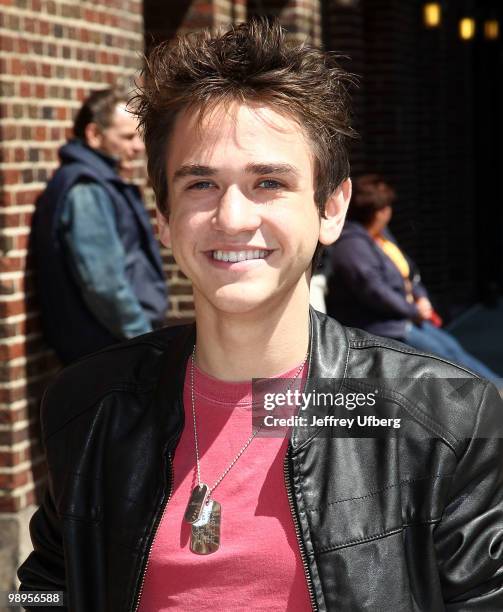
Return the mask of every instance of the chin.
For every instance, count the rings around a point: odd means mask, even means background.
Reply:
[[[259,291],[252,291],[242,288],[227,286],[219,289],[209,300],[215,308],[222,312],[229,314],[245,314],[264,306],[264,304],[271,301],[271,296]]]

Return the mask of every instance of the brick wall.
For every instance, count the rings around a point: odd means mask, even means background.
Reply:
[[[34,275],[29,254],[30,225],[36,198],[57,165],[57,150],[69,133],[74,113],[89,90],[116,82],[127,84],[137,70],[143,45],[142,3],[138,0],[103,0],[79,3],[60,0],[1,0],[0,17],[0,369],[0,512],[15,512],[36,501],[36,490],[43,480],[44,466],[39,440],[38,407],[42,390],[59,365],[42,338],[34,285]]]

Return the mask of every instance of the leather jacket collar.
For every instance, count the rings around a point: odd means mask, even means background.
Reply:
[[[310,307],[310,334],[308,364],[308,378],[310,382],[306,387],[306,392],[315,390],[316,381],[322,379],[343,379],[346,375],[349,346],[344,329],[337,321],[321,316]],[[196,330],[194,324],[186,328],[185,332],[179,339],[177,349],[165,356],[162,368],[164,373],[159,379],[156,395],[158,406],[173,406],[173,410],[162,412],[167,431],[180,433],[183,428],[184,415],[183,406],[183,385],[187,362],[192,352],[196,339]],[[316,436],[319,428],[304,427],[293,430],[291,441],[293,449],[298,448]],[[310,416],[315,415],[321,417],[325,416],[331,409],[327,406],[317,406],[311,408]]]

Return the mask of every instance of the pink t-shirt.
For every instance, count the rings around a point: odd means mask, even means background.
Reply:
[[[209,555],[196,555],[189,550],[190,526],[182,520],[191,492],[196,483],[195,457],[190,390],[190,360],[184,386],[185,425],[174,459],[174,488],[158,528],[149,559],[139,608],[140,612],[157,612],[167,610],[225,612],[246,610],[304,612],[312,609],[285,485],[283,468],[288,439],[284,437],[256,437],[210,497],[221,503],[221,532],[220,549]],[[251,404],[251,383],[228,383],[211,378],[195,368],[196,413],[201,464],[201,480],[210,486],[214,484],[252,433]],[[294,377],[298,367],[280,377]],[[307,367],[303,367],[302,377],[307,376]]]

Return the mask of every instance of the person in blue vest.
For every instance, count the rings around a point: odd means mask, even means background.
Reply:
[[[35,257],[39,304],[46,338],[64,364],[119,341],[151,331],[164,323],[167,306],[167,290],[158,246],[138,188],[124,180],[120,174],[129,170],[144,148],[137,130],[137,120],[126,108],[126,97],[113,88],[94,92],[85,100],[74,121],[74,137],[59,150],[61,164],[38,200],[33,225],[33,249]]]

